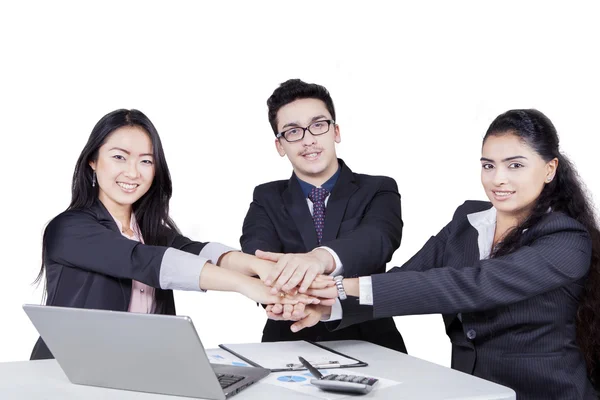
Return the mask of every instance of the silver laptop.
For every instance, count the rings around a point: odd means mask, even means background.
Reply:
[[[24,305],[23,308],[70,381],[78,384],[182,396],[221,399],[230,397],[269,374],[269,369],[211,364],[190,318],[183,316],[173,316],[47,306],[33,305]]]

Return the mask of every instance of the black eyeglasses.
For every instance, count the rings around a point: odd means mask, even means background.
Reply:
[[[283,137],[286,141],[291,142],[296,142],[302,140],[305,136],[307,130],[314,136],[322,135],[328,132],[330,128],[330,125],[335,124],[335,120],[321,120],[313,123],[307,127],[294,127],[284,131],[277,134],[276,137],[279,138]]]

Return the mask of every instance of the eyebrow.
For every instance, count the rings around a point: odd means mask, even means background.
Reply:
[[[319,115],[312,118],[309,125],[318,120],[326,119],[328,118],[324,115]],[[299,123],[295,122],[291,122],[286,124],[282,127],[282,130],[286,128],[287,127],[298,127],[300,126]]]
[[[109,150],[109,151],[116,150],[126,153],[128,155],[130,155],[132,153],[122,148],[116,147],[114,147]],[[142,153],[138,155],[141,156],[149,156],[153,157],[153,154],[151,153]]]
[[[500,161],[503,162],[511,161],[517,159],[523,159],[527,160],[527,157],[521,156],[513,156],[504,159]],[[494,162],[494,160],[483,157],[481,157],[480,161]]]

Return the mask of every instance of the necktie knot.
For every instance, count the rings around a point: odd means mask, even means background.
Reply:
[[[330,193],[326,190],[327,189],[314,187],[308,195],[308,198],[314,203],[322,203],[326,199],[329,194]]]

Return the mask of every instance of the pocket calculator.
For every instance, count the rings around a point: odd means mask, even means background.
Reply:
[[[311,380],[311,384],[315,385],[321,389],[331,391],[358,393],[363,393],[365,394],[370,392],[373,386],[379,379],[362,376],[339,374],[341,375],[333,374],[325,376],[321,375],[321,378]]]
[[[309,370],[316,379],[313,379],[309,382],[323,390],[329,391],[366,394],[370,392],[373,386],[379,379],[369,377],[353,375],[339,374],[331,374],[324,376],[313,366],[303,358],[299,357],[300,362]]]

